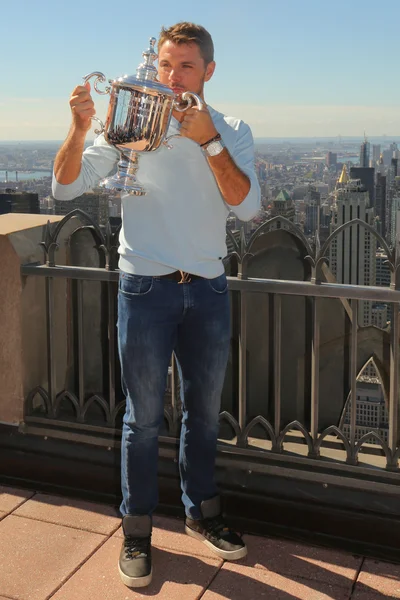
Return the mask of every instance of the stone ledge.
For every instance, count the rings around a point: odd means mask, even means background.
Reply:
[[[51,215],[16,213],[7,213],[9,214],[0,215],[0,236],[4,236],[24,230],[46,225],[49,220],[52,223],[62,221],[63,216]]]

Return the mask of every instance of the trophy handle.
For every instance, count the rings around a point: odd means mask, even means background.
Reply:
[[[183,112],[189,109],[193,104],[193,98],[196,103],[198,109],[200,110],[203,108],[204,104],[202,99],[196,94],[192,92],[184,92],[181,96],[183,100],[187,102],[187,106],[180,108],[179,104],[175,101],[174,100],[174,104],[173,109],[178,111],[179,112]]]
[[[98,90],[98,82],[102,83],[106,82],[106,77],[103,73],[99,72],[93,72],[83,77],[83,84],[87,83],[92,77],[96,77],[96,79],[94,83],[94,88],[96,92],[100,95],[105,95],[110,93],[111,89],[108,85],[107,88],[106,86],[105,91]]]
[[[83,77],[83,84],[87,83],[92,77],[96,77],[94,84],[94,88],[96,92],[100,95],[106,95],[110,93],[111,89],[109,86],[106,87],[104,92],[98,89],[98,82],[102,83],[106,82],[106,78],[104,74],[100,72],[93,72]],[[100,125],[102,129],[95,129],[94,132],[97,136],[103,133],[105,129],[105,126],[101,120],[93,115],[92,120],[97,121]]]
[[[98,118],[94,116],[90,118],[96,121],[100,124],[101,128],[99,131],[99,129],[95,129],[94,132],[96,135],[100,135],[100,134],[104,133],[105,129],[105,126],[102,121]]]

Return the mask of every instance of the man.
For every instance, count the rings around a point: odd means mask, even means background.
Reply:
[[[156,153],[142,154],[138,176],[147,191],[146,197],[122,195],[122,226],[119,251],[118,340],[126,407],[123,425],[121,464],[123,498],[121,508],[124,541],[119,562],[121,580],[129,587],[143,587],[151,582],[151,516],[158,502],[157,478],[158,432],[163,419],[163,402],[167,372],[172,352],[176,354],[181,380],[183,413],[179,461],[183,502],[186,514],[185,533],[201,540],[225,560],[236,560],[246,555],[247,550],[241,538],[226,526],[221,515],[220,501],[214,479],[214,468],[219,422],[220,400],[230,345],[230,316],[228,290],[222,260],[226,253],[225,237],[226,217],[232,209],[241,220],[249,220],[257,213],[260,203],[260,191],[254,169],[253,141],[249,127],[239,120],[227,117],[207,106],[173,113],[168,135],[181,134],[173,142],[173,149],[162,148]],[[68,137],[56,157],[52,192],[59,200],[69,200],[83,193],[115,170],[120,154],[100,136],[83,154],[84,140],[95,112],[88,85],[76,87],[71,96],[72,125]],[[168,29],[162,29],[159,41],[159,80],[179,95],[188,90],[204,97],[204,83],[210,80],[215,70],[213,42],[210,35],[203,27],[188,23],[180,23]]]

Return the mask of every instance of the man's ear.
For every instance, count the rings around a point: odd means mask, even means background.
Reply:
[[[214,60],[207,65],[205,75],[205,80],[206,82],[210,80],[214,73],[216,66],[216,64]]]

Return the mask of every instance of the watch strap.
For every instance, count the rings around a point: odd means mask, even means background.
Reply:
[[[217,135],[207,141],[202,144],[200,144],[200,147],[203,148],[207,146],[211,143],[215,141],[219,141],[222,139],[220,134],[218,133]]]

